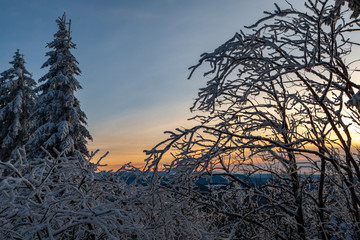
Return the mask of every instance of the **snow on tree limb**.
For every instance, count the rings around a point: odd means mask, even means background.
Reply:
[[[265,12],[266,16],[239,33],[212,52],[202,54],[198,63],[190,68],[190,78],[200,66],[208,64],[209,70],[203,74],[210,79],[199,91],[191,110],[202,113],[195,117],[200,124],[190,129],[183,129],[171,132],[169,138],[148,151],[148,171],[164,170],[152,180],[161,184],[165,177],[178,179],[169,187],[180,194],[205,176],[212,179],[222,174],[231,187],[218,190],[202,204],[219,206],[217,212],[224,215],[227,226],[235,224],[240,218],[231,222],[232,215],[227,212],[239,212],[256,220],[268,217],[266,226],[255,225],[251,220],[241,219],[246,223],[228,233],[239,238],[290,238],[294,239],[319,238],[326,239],[330,236],[359,238],[360,202],[357,184],[360,180],[360,171],[357,152],[352,140],[352,131],[360,127],[356,119],[359,115],[358,99],[359,85],[351,77],[352,65],[347,63],[358,43],[351,41],[349,33],[359,31],[360,21],[349,15],[343,5],[329,1],[307,0],[305,4],[306,11],[296,10],[291,4],[287,10],[275,5],[274,12]],[[256,178],[257,174],[271,177],[260,186],[249,185],[246,181],[236,181],[239,177]],[[244,195],[248,195],[247,202],[233,207],[225,203],[234,203],[239,199],[230,197],[235,195],[244,190]],[[349,203],[340,210],[333,205],[342,201]],[[161,166],[164,157],[172,159],[171,163]],[[249,207],[249,199],[254,199],[253,206]],[[354,119],[353,124],[348,124],[346,119]],[[325,196],[332,196],[337,201],[331,201]],[[278,199],[285,199],[281,204]]]

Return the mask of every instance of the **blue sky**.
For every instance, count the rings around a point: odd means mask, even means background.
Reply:
[[[24,54],[28,69],[37,81],[48,69],[39,69],[45,61],[46,43],[51,41],[57,29],[55,19],[65,11],[72,20],[72,37],[77,46],[73,53],[79,62],[83,74],[78,78],[83,88],[77,95],[88,118],[88,128],[95,141],[89,145],[90,149],[100,148],[102,152],[110,151],[110,155],[103,162],[115,168],[122,164],[131,161],[136,164],[141,164],[145,157],[141,150],[148,149],[166,137],[162,131],[192,125],[186,121],[191,115],[189,110],[198,88],[205,82],[200,71],[189,81],[185,80],[190,72],[186,69],[197,63],[201,53],[211,51],[230,38],[245,25],[249,25],[263,15],[263,10],[273,10],[273,3],[269,0],[199,0],[195,1],[185,0],[151,0],[146,1],[114,0],[99,1],[91,0],[62,1],[38,0],[0,0],[0,27],[1,31],[0,46],[0,72],[10,68],[9,62],[17,48]],[[284,5],[284,1],[280,1],[280,5]]]

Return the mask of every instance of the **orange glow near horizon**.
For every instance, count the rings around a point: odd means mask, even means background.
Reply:
[[[172,122],[163,122],[160,124],[155,124],[150,128],[151,123],[133,128],[128,128],[125,132],[124,130],[118,131],[112,131],[104,129],[100,132],[96,133],[95,137],[95,141],[89,144],[89,150],[94,151],[99,148],[100,152],[94,157],[93,161],[95,162],[104,154],[109,150],[109,154],[102,160],[101,164],[107,164],[107,166],[102,167],[101,170],[111,170],[115,171],[125,164],[131,162],[133,166],[137,167],[141,169],[145,166],[145,160],[148,156],[142,151],[149,150],[161,141],[166,139],[168,136],[162,133],[166,130],[172,130],[179,126],[179,121],[174,119]],[[353,150],[359,149],[360,145],[360,134],[353,130],[352,132],[353,142]]]
[[[132,136],[128,136],[127,140],[125,135],[123,138],[99,141],[90,144],[89,149],[96,150],[95,147],[99,147],[100,151],[93,160],[94,162],[98,160],[102,155],[109,151],[107,157],[102,160],[101,164],[107,164],[107,166],[101,167],[101,170],[105,170],[107,171],[111,170],[115,171],[120,168],[125,164],[131,162],[133,166],[137,167],[141,169],[146,165],[144,160],[148,157],[142,150],[149,150],[162,140],[164,140],[167,136],[160,132],[159,131],[158,136],[148,136],[144,138],[139,137],[137,142],[136,137]],[[360,145],[360,136],[357,132],[353,137],[353,142],[354,150],[359,149]],[[94,146],[101,141],[101,145]]]
[[[144,167],[147,156],[143,151],[152,149],[155,145],[169,137],[163,131],[172,130],[179,127],[190,127],[196,123],[186,120],[192,116],[186,105],[165,105],[157,109],[149,109],[138,112],[129,113],[125,116],[116,116],[100,125],[98,124],[92,128],[92,134],[95,141],[88,144],[89,151],[101,150],[94,158],[92,162],[96,162],[104,154],[109,150],[109,154],[100,162],[108,166],[100,168],[103,170],[111,170],[115,171],[125,164],[130,162],[136,167],[140,168]],[[146,121],[143,121],[145,117]]]
[[[133,135],[128,134],[124,135],[120,135],[118,138],[109,136],[110,137],[102,136],[89,145],[89,149],[93,151],[100,149],[99,153],[94,157],[93,161],[96,161],[108,151],[110,153],[100,162],[103,164],[107,164],[107,166],[100,168],[103,170],[111,170],[115,171],[125,164],[131,162],[135,167],[142,168],[145,164],[146,154],[142,151],[151,149],[154,146],[160,141],[166,137],[162,132],[158,132],[158,136],[154,136],[142,134],[138,134],[134,133]]]
[[[140,168],[144,167],[147,156],[143,151],[149,150],[169,136],[163,133],[167,130],[173,130],[179,127],[189,127],[194,126],[197,122],[187,120],[190,116],[190,112],[185,112],[186,107],[182,106],[173,106],[166,109],[168,111],[156,111],[150,110],[129,114],[124,117],[115,117],[111,120],[105,122],[101,125],[97,125],[95,129],[93,128],[93,134],[94,142],[89,143],[89,150],[94,151],[98,149],[101,151],[94,157],[93,162],[95,162],[104,154],[109,151],[108,156],[103,159],[101,163],[108,165],[100,169],[105,170],[111,170],[115,171],[125,164],[131,162],[133,166]],[[355,130],[354,126],[350,126],[354,152],[360,145],[360,134]],[[140,121],[144,116],[148,117],[146,122]]]

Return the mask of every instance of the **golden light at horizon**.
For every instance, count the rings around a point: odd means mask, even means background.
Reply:
[[[184,104],[174,104],[168,103],[156,109],[148,109],[130,113],[125,116],[116,116],[105,122],[92,128],[94,141],[89,143],[88,147],[90,151],[100,150],[98,154],[94,157],[93,162],[95,162],[104,154],[109,150],[109,154],[100,163],[109,165],[101,169],[106,170],[115,170],[119,168],[123,165],[130,162],[135,166],[140,168],[145,165],[146,154],[142,151],[149,150],[161,141],[166,139],[169,136],[163,131],[172,130],[179,127],[188,127],[192,126],[196,123],[192,121],[187,121],[187,119],[193,116],[188,109],[190,108]],[[146,117],[146,121],[142,120]]]
[[[104,170],[116,170],[125,164],[130,162],[135,166],[141,168],[145,165],[146,154],[142,151],[149,150],[161,141],[165,140],[169,136],[163,133],[168,130],[173,130],[179,127],[192,127],[198,123],[194,121],[188,121],[187,119],[193,116],[188,110],[186,113],[187,106],[182,105],[174,106],[164,106],[156,110],[150,109],[144,111],[131,113],[124,116],[116,116],[100,125],[98,124],[95,129],[93,127],[93,134],[94,142],[89,142],[89,150],[94,151],[99,148],[100,152],[94,157],[93,161],[97,161],[102,155],[109,151],[108,156],[102,160],[101,164],[107,164],[107,166],[101,168]],[[355,126],[349,126],[352,134],[353,150],[360,146],[360,133],[356,131]],[[141,121],[144,116],[147,116],[147,121]],[[166,107],[166,111],[162,110]]]

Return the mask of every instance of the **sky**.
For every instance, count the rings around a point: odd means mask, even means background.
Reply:
[[[197,63],[202,53],[211,51],[229,39],[245,25],[250,25],[263,16],[263,10],[274,10],[273,1],[269,0],[108,0],[64,0],[60,1],[46,0],[0,0],[0,72],[8,69],[15,51],[19,49],[25,56],[27,69],[32,73],[36,81],[48,71],[40,68],[46,60],[46,43],[52,41],[53,35],[57,30],[56,19],[64,13],[72,20],[72,37],[78,48],[71,52],[77,58],[82,74],[78,78],[83,88],[75,94],[80,101],[82,109],[88,117],[88,129],[95,140],[88,145],[90,150],[100,149],[100,153],[96,156],[95,160],[108,150],[110,154],[101,162],[108,165],[107,169],[117,169],[123,164],[130,162],[138,166],[142,165],[146,156],[142,151],[152,147],[165,138],[164,131],[193,125],[187,119],[193,116],[189,110],[198,90],[205,82],[201,71],[197,72],[191,80],[187,80],[189,73],[188,68]],[[284,0],[279,0],[280,6],[285,4]]]

